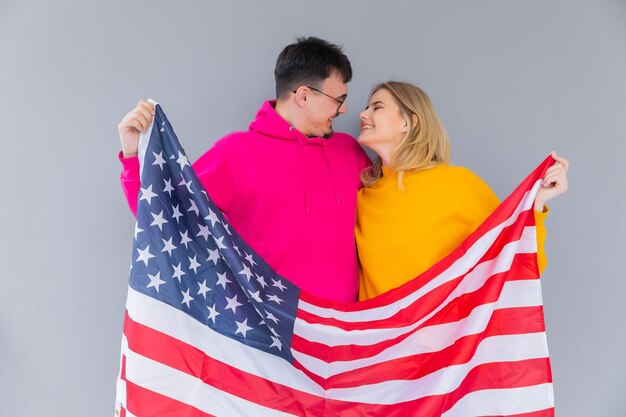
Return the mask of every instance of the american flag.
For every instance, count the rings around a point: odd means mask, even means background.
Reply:
[[[307,294],[276,273],[240,237],[209,198],[190,165],[161,107],[157,105],[152,127],[140,141],[141,183],[122,342],[120,371],[117,387],[116,416],[421,416],[490,416],[541,417],[554,415],[552,380],[548,355],[537,261],[533,203],[542,175],[555,161],[549,156],[461,246],[431,269],[400,287],[365,302],[335,303]]]

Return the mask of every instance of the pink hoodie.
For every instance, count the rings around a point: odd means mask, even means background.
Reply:
[[[328,299],[340,301],[357,301],[358,279],[354,234],[357,192],[360,187],[359,172],[371,163],[366,154],[354,139],[346,134],[336,133],[329,139],[305,137],[277,114],[274,101],[267,101],[262,105],[248,131],[229,134],[216,143],[192,166],[211,198],[224,213],[233,227],[253,249],[279,273],[307,292]],[[139,188],[139,158],[120,158],[123,165],[121,182],[131,210],[136,213]]]

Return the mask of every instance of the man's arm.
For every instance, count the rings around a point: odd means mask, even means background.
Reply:
[[[150,126],[154,113],[154,105],[142,99],[135,108],[124,117],[118,126],[118,131],[122,148],[119,157],[123,167],[120,179],[123,190],[132,213],[136,216],[138,198],[140,190],[140,168],[137,154],[140,135]],[[227,159],[219,146],[215,145],[193,164],[193,168],[208,194],[221,211],[228,213],[234,197],[232,178]]]

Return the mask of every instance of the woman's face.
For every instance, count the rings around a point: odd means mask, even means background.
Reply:
[[[402,116],[400,108],[391,94],[385,89],[380,89],[372,95],[365,110],[360,113],[359,117],[361,121],[361,129],[360,134],[357,140],[361,144],[369,147],[375,151],[377,147],[391,145],[395,147],[401,140],[407,131],[408,127],[406,120]]]

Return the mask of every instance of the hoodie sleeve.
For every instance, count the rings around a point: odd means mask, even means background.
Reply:
[[[547,234],[545,224],[545,220],[549,212],[548,206],[544,206],[544,211],[539,211],[535,210],[534,213],[536,227],[537,241],[537,253],[538,265],[540,274],[543,274],[546,268],[548,262],[547,257],[545,250],[545,242]]]
[[[120,178],[121,185],[131,211],[136,217],[138,196],[139,194],[140,184],[139,161],[137,156],[126,158],[124,158],[121,151],[118,156],[118,157],[123,167]]]
[[[217,143],[192,165],[199,179],[205,188],[211,199],[223,213],[228,214],[232,206],[234,198],[234,192],[233,179],[225,152],[222,149]]]

